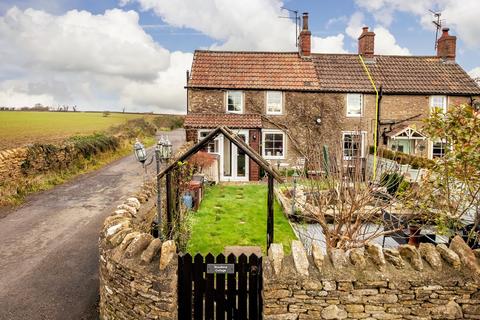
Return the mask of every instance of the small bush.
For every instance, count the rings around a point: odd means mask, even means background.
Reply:
[[[401,175],[397,173],[383,173],[380,180],[380,185],[381,185],[387,188],[387,192],[392,195],[395,195],[399,189],[399,187],[405,178]]]
[[[112,136],[108,136],[103,134],[93,134],[95,135],[83,136],[75,136],[67,139],[67,143],[69,142],[73,144],[75,150],[76,150],[85,158],[89,159],[91,156],[108,151],[115,151],[119,147],[119,143],[118,138]]]
[[[404,165],[410,165],[414,169],[418,169],[422,168],[427,169],[432,168],[435,162],[432,160],[422,157],[415,156],[396,151],[391,150],[383,148],[377,148],[377,152],[378,156],[384,158],[396,161],[398,163]],[[374,149],[373,146],[370,146],[369,151],[370,154],[373,154]]]

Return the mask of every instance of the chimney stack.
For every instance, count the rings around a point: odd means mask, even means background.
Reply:
[[[358,41],[358,53],[367,58],[373,58],[374,54],[374,43],[375,33],[371,31],[370,32],[368,27],[363,27],[362,30],[363,28],[362,34],[359,36]]]
[[[299,53],[301,57],[309,57],[311,54],[311,33],[308,28],[308,12],[304,12],[302,18],[303,26],[299,36]]]
[[[456,54],[456,36],[453,36],[449,35],[449,28],[443,28],[441,37],[438,39],[437,44],[437,57],[439,57],[448,60],[455,60]]]

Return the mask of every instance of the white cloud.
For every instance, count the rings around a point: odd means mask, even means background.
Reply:
[[[345,30],[346,34],[353,39],[358,39],[362,31],[362,27],[364,27],[364,21],[363,23],[364,18],[364,14],[361,12],[355,12],[350,18],[346,29]]]
[[[346,53],[346,50],[344,48],[344,34],[337,34],[339,35],[326,37],[327,38],[312,37],[312,52],[319,53]]]
[[[374,47],[375,54],[396,55],[411,55],[411,54],[408,48],[402,47],[398,44],[393,34],[386,28],[382,26],[376,26],[373,30],[375,33],[375,49]],[[361,33],[364,26],[364,16],[362,12],[355,12],[350,18],[347,26],[345,30],[346,34],[354,40],[357,40]],[[372,5],[377,5],[374,1]]]
[[[478,19],[478,12],[480,12],[480,1],[476,0],[462,0],[461,2],[457,0],[355,0],[360,7],[365,9],[374,15],[375,19],[381,24],[387,26],[393,21],[395,11],[411,13],[418,17],[422,25],[425,29],[434,30],[434,27],[432,23],[433,17],[429,9],[440,11],[442,14],[441,18],[446,20],[446,26],[451,27],[453,32],[459,36],[466,44],[469,48],[476,48],[480,47],[480,39],[478,35],[480,32],[480,19]]]
[[[39,10],[29,9],[22,11],[14,7],[0,18],[0,71],[3,79],[9,79],[0,82],[0,105],[16,106],[33,104],[39,102],[43,104],[75,104],[86,109],[122,109],[152,111],[184,111],[185,93],[183,87],[185,83],[185,71],[190,67],[192,54],[178,52],[171,54],[152,39],[140,26],[138,14],[134,11],[125,11],[117,9],[107,10],[104,14],[94,15],[88,12],[75,10],[56,16]]]
[[[479,79],[476,81],[480,83],[480,67],[477,67],[473,69],[468,72],[469,75],[474,79]]]
[[[375,34],[375,54],[402,55],[411,55],[411,54],[408,48],[402,47],[396,43],[396,39],[389,31],[389,30],[381,26],[377,26],[374,30]]]
[[[199,31],[217,41],[209,48],[219,50],[251,50],[274,51],[295,51],[295,23],[288,19],[282,19],[278,16],[286,16],[288,11],[281,9],[283,2],[279,0],[248,0],[240,1],[206,0],[199,1],[189,0],[121,0],[119,4],[124,5],[129,2],[138,2],[143,10],[151,10],[168,24],[178,27],[187,27]],[[323,52],[344,52],[343,45],[343,34],[326,37],[312,37],[312,47]]]

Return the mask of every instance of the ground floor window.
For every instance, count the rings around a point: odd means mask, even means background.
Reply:
[[[219,145],[218,139],[216,139],[214,140],[209,142],[206,147],[206,151],[210,153],[217,153],[219,152],[219,148],[218,143]],[[210,132],[210,130],[199,130],[198,135],[199,141],[205,138]]]
[[[365,132],[358,131],[354,132],[343,132],[343,137],[342,142],[344,159],[348,160],[356,158],[363,158],[364,156]]]
[[[262,142],[263,140],[262,149],[262,155],[267,159],[284,159],[286,151],[285,133],[279,130],[262,130]]]
[[[439,158],[444,156],[445,155],[446,147],[446,143],[441,141],[437,141],[432,143],[432,158]]]

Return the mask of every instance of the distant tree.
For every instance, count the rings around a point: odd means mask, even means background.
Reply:
[[[103,113],[103,117],[107,117],[110,116],[111,113],[108,111],[104,111]]]

